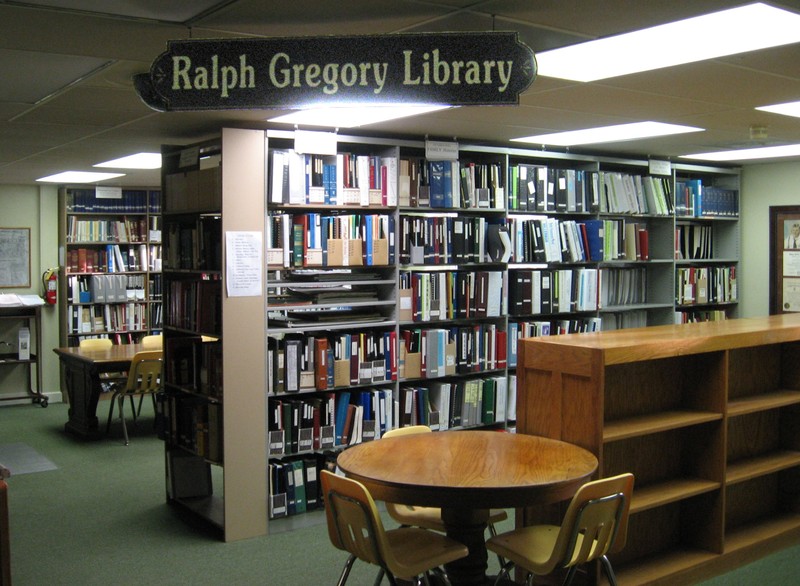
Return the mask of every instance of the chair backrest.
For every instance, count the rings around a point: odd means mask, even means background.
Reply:
[[[163,336],[160,334],[154,334],[145,336],[141,339],[140,343],[144,349],[162,349],[163,343]]]
[[[162,370],[162,350],[143,350],[135,354],[131,362],[126,387],[126,393],[146,393],[158,391],[160,385]]]
[[[423,433],[428,433],[432,432],[431,428],[425,425],[413,425],[394,428],[383,433],[381,437],[383,439]],[[391,517],[402,524],[409,522],[404,517],[413,513],[418,508],[411,505],[386,502],[385,506],[388,513]]]
[[[626,540],[628,516],[634,481],[633,475],[629,473],[601,479],[587,483],[578,490],[570,503],[561,526],[551,559],[552,569],[580,564],[590,561],[623,548]]]
[[[409,426],[395,428],[387,431],[382,434],[381,438],[399,437],[397,436],[412,435],[422,433],[427,433],[432,431],[430,427],[423,425],[415,425]]]
[[[395,560],[388,543],[383,525],[372,497],[364,485],[357,481],[323,470],[320,474],[320,478],[325,506],[329,538],[334,546],[350,553],[363,561],[381,566],[394,573],[398,565]]]
[[[111,348],[113,344],[112,340],[107,338],[82,338],[79,343],[79,348],[87,350],[101,350]]]

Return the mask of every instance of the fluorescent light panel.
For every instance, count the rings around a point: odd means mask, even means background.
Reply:
[[[683,155],[679,158],[699,159],[720,162],[725,161],[737,161],[796,156],[800,155],[800,144],[793,144],[788,145],[732,150]]]
[[[800,117],[800,101],[793,102],[757,107],[756,109],[758,110],[796,117]]]
[[[269,119],[270,122],[339,128],[348,128],[362,126],[431,112],[449,108],[451,106],[445,105],[349,105],[338,107],[312,107]]]
[[[135,154],[93,165],[95,167],[106,168],[129,169],[157,169],[161,167],[161,153],[141,152]]]
[[[67,171],[37,179],[37,181],[43,182],[60,183],[93,183],[124,176],[122,173],[107,173],[93,172],[71,171]]]
[[[760,3],[748,5],[614,36],[569,46],[537,54],[538,75],[585,82],[608,78],[788,44],[800,42],[800,15]]]
[[[512,141],[557,146],[567,146],[613,142],[683,133],[702,131],[702,128],[670,124],[651,121],[633,123],[538,135],[512,139]]]

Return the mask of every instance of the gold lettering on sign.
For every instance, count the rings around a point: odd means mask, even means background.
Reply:
[[[512,60],[503,61],[487,60],[480,62],[473,60],[454,60],[450,61],[441,58],[440,49],[435,49],[430,52],[423,52],[421,60],[415,55],[413,50],[403,50],[403,56],[404,70],[403,85],[458,85],[462,84],[471,85],[494,85],[500,93],[505,92],[509,86],[513,64]]]
[[[219,90],[220,97],[225,98],[229,97],[231,89],[253,89],[256,85],[255,67],[247,64],[247,55],[242,53],[239,57],[239,63],[235,65],[220,65],[218,55],[211,56],[209,66],[194,65],[190,57],[184,56],[172,56],[173,65],[172,90]]]

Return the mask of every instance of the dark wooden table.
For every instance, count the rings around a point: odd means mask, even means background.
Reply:
[[[129,344],[127,345],[115,345],[108,349],[98,350],[88,350],[77,347],[55,348],[54,352],[59,356],[60,361],[64,368],[65,380],[69,403],[68,420],[64,427],[66,431],[88,439],[96,439],[101,436],[96,411],[101,392],[100,373],[127,371],[134,355],[144,348],[139,344]]]
[[[570,499],[577,489],[591,477],[598,465],[597,459],[588,451],[566,442],[535,436],[489,431],[450,431],[439,433],[410,435],[364,443],[347,449],[338,456],[337,464],[346,475],[363,483],[376,500],[416,505],[441,507],[443,520],[449,536],[467,545],[470,556],[446,566],[453,585],[481,585],[491,583],[486,575],[487,557],[484,532],[489,508],[514,508],[546,504]]]

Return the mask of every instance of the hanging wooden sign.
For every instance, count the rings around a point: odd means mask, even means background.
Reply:
[[[352,103],[371,104],[390,103],[468,105],[518,104],[520,93],[530,86],[537,72],[533,51],[518,40],[516,32],[404,34],[263,39],[178,40],[169,42],[167,51],[155,59],[149,73],[134,76],[136,91],[147,105],[159,111],[294,108],[318,104]]]

